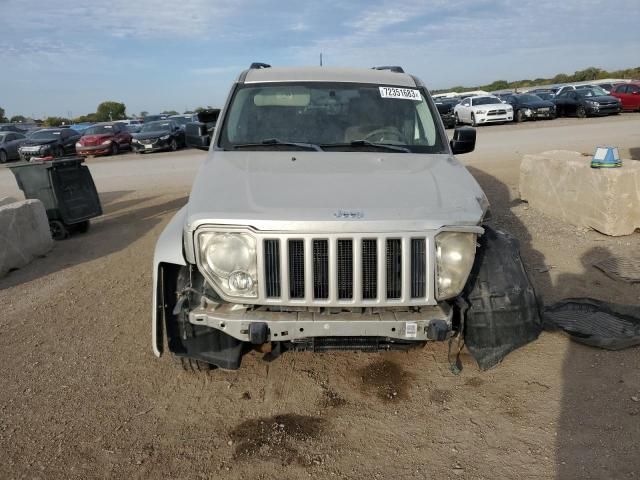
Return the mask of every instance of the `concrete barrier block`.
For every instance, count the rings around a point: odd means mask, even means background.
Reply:
[[[525,155],[520,167],[520,197],[534,208],[548,215],[565,221],[574,225],[592,228],[604,234],[615,236],[629,235],[640,227],[640,161],[624,160],[621,168],[594,169],[590,167],[591,157],[576,152],[564,151],[549,151],[535,155]]]
[[[44,205],[38,200],[26,200],[0,206],[0,278],[11,270],[23,267],[39,256],[45,255],[53,246],[53,242]]]

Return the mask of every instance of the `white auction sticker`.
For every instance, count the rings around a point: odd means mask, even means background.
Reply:
[[[417,323],[409,322],[408,321],[405,325],[405,336],[408,338],[415,338],[417,335]]]
[[[380,94],[382,98],[393,98],[420,101],[422,100],[422,98],[419,90],[415,89],[381,86],[383,87],[379,87]]]

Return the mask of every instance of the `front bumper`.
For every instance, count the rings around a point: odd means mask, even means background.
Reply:
[[[494,115],[480,114],[475,114],[476,123],[481,124],[492,123],[509,122],[513,121],[513,112],[505,114]]]
[[[169,150],[170,148],[170,144],[163,141],[157,141],[149,144],[135,143],[131,144],[134,152],[149,153],[153,152]]]
[[[622,109],[620,105],[604,105],[594,106],[588,105],[586,109],[587,114],[595,116],[600,115],[605,116],[607,115],[621,113]]]
[[[549,108],[540,108],[536,109],[524,109],[525,119],[546,119],[555,118],[556,114],[555,109]]]
[[[77,153],[80,155],[99,155],[106,154],[110,153],[111,149],[111,144],[107,145],[87,146],[76,147]]]
[[[268,331],[267,342],[292,341],[321,337],[384,337],[406,341],[426,341],[432,339],[428,335],[429,326],[433,321],[441,325],[446,324],[450,333],[452,325],[452,309],[448,304],[444,303],[435,306],[423,307],[417,312],[405,310],[381,309],[367,313],[340,312],[336,313],[324,313],[309,311],[297,311],[277,312],[264,309],[233,311],[233,305],[220,305],[216,309],[198,308],[189,312],[189,322],[195,325],[202,325],[217,329],[241,341],[250,342],[249,328],[252,323],[266,323]]]

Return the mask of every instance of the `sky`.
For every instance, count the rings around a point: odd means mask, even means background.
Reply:
[[[102,100],[125,102],[129,116],[143,111],[184,110],[202,106],[222,106],[235,77],[254,60],[277,66],[318,65],[321,51],[326,66],[347,66],[402,65],[404,69],[420,77],[429,88],[438,89],[456,85],[477,85],[500,79],[511,80],[552,76],[594,66],[610,70],[640,66],[640,0],[597,1],[593,0],[314,0],[175,0],[169,1],[145,0],[72,1],[66,0],[0,0],[0,105],[8,115],[47,116],[75,116],[93,112]]]

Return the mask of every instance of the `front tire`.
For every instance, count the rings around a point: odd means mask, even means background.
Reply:
[[[524,120],[524,114],[522,110],[517,110],[515,117],[515,121],[518,123],[523,122]]]
[[[577,107],[576,112],[576,116],[579,118],[586,118],[587,116],[586,110],[584,106],[581,105]]]
[[[60,158],[65,156],[64,148],[60,146],[60,147],[57,148],[55,153],[54,156],[55,157]]]
[[[3,150],[0,150],[0,164],[3,164],[7,162],[8,161],[8,157],[7,153]]]
[[[476,121],[476,119],[474,113],[472,113],[471,116],[471,123],[473,127],[477,127],[478,125]]]
[[[457,112],[454,114],[455,122],[454,126],[457,126],[462,124],[460,120]]]
[[[171,140],[170,146],[170,150],[173,152],[177,151],[178,147],[177,142],[174,137],[174,139]]]
[[[119,154],[119,146],[116,142],[112,142],[110,151],[110,155],[114,156]]]

